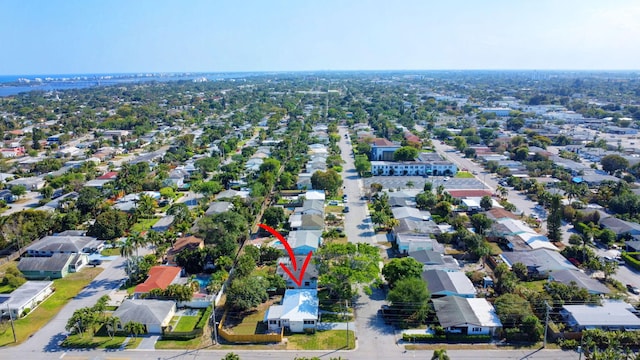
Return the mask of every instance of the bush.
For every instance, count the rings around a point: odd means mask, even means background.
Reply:
[[[25,316],[29,314],[30,312],[30,308],[25,308],[23,311],[22,316]]]
[[[628,252],[623,252],[621,255],[622,259],[629,265],[635,269],[640,271],[640,260],[637,259],[636,256],[640,255],[640,253],[636,252],[632,252],[626,253]]]
[[[201,318],[199,320],[195,327],[195,329],[200,329],[204,328],[206,324],[212,313],[212,307],[210,306],[208,307],[207,307]]]
[[[558,341],[558,345],[564,350],[574,350],[578,348],[579,343],[577,340],[573,339],[559,339]]]
[[[403,341],[412,342],[444,342],[442,341],[457,343],[474,343],[491,342],[491,335],[474,335],[452,334],[432,335],[434,334],[403,334]]]

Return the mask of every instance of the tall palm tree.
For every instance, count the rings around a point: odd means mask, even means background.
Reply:
[[[127,240],[131,242],[134,247],[135,247],[136,257],[139,257],[139,247],[143,246],[146,244],[146,240],[140,233],[136,232],[135,232],[131,234],[130,235]]]
[[[127,268],[127,272],[130,276],[131,272],[130,263],[130,259],[133,254],[134,250],[134,246],[130,240],[128,239],[124,241],[120,247],[120,255],[126,258]]]

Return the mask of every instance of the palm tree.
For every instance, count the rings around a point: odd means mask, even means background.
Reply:
[[[432,357],[431,360],[449,360],[450,358],[447,353],[446,349],[435,349]]]
[[[130,276],[131,273],[130,264],[130,258],[133,254],[134,248],[134,246],[130,240],[128,239],[124,241],[120,247],[120,255],[126,258],[127,258],[127,272]]]
[[[145,325],[142,324],[137,322],[129,321],[124,326],[124,330],[135,337],[137,337],[137,335],[143,334],[145,331]]]
[[[117,328],[118,323],[120,323],[120,319],[117,317],[110,316],[112,317],[107,317],[104,324],[108,334],[112,340],[114,336]]]
[[[502,186],[498,185],[496,189],[496,191],[499,195],[501,199],[503,199],[507,197],[509,192],[508,193],[508,189]]]
[[[146,243],[146,239],[139,234],[141,233],[135,232],[131,234],[130,235],[127,240],[131,242],[134,247],[135,245],[136,257],[139,257],[138,248],[145,245]]]

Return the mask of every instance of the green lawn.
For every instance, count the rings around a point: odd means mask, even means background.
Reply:
[[[18,342],[21,343],[46,324],[59,312],[61,308],[73,298],[99,274],[104,269],[99,267],[91,268],[86,267],[79,272],[71,274],[64,278],[54,280],[54,286],[56,290],[52,295],[26,317],[15,321],[15,326]],[[0,346],[13,344],[13,336],[10,328],[3,333],[0,333]]]
[[[150,219],[142,219],[138,220],[138,222],[131,227],[131,231],[134,232],[142,232],[147,230],[151,228],[159,219],[160,218],[154,218]]]
[[[119,256],[120,254],[120,249],[117,247],[113,247],[115,248],[105,248],[105,249],[101,251],[101,255],[106,256]]]
[[[175,328],[172,330],[175,332],[187,332],[192,331],[195,327],[197,323],[200,318],[200,316],[181,316],[179,321]]]
[[[314,334],[291,334],[286,336],[288,340],[287,350],[321,350],[344,349],[347,344],[347,330],[330,330],[328,331],[319,331]],[[349,343],[348,349],[353,349],[355,345],[354,331],[348,331]]]
[[[325,212],[328,213],[342,213],[344,206],[340,206],[328,205],[325,208]]]
[[[471,173],[464,171],[460,171],[456,173],[455,177],[458,178],[474,178],[474,175]]]
[[[548,281],[543,279],[543,280],[530,281],[524,282],[520,282],[521,285],[529,289],[534,290],[537,292],[543,292],[544,290],[544,286]]]
[[[490,255],[492,256],[496,256],[502,253],[502,250],[497,243],[490,242],[488,243],[490,250],[491,248]]]
[[[0,285],[0,294],[4,294],[11,293],[15,288],[8,284],[4,285]]]
[[[119,349],[126,338],[123,336],[115,336],[113,339],[109,337],[84,335],[84,336],[78,334],[76,335],[71,335],[63,342],[62,346],[69,348],[80,348],[87,349],[91,348],[112,349]],[[125,347],[125,349],[134,349],[138,347],[142,339],[143,338],[131,338]]]
[[[189,340],[185,341],[169,340],[158,340],[155,345],[155,349],[196,349],[201,347],[201,338],[196,338]]]

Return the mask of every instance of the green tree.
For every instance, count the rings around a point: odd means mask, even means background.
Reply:
[[[124,232],[129,226],[128,217],[126,213],[115,209],[108,209],[98,215],[93,225],[89,227],[88,235],[96,237],[99,239],[108,240],[114,239],[122,236]]]
[[[123,327],[125,331],[126,332],[135,337],[139,335],[144,334],[146,331],[146,326],[138,322],[130,321],[128,321]]]
[[[418,156],[419,152],[419,150],[411,146],[405,146],[400,148],[394,152],[393,157],[394,161],[413,161]]]
[[[25,186],[23,185],[13,185],[10,190],[11,194],[19,198],[26,194],[27,190]]]
[[[382,273],[392,289],[397,281],[407,278],[420,278],[422,273],[423,264],[411,257],[406,257],[402,258],[394,258],[383,266]]]
[[[252,271],[256,268],[256,261],[251,255],[247,254],[242,254],[238,259],[236,263],[235,270],[235,274],[239,277],[246,277],[250,275]]]
[[[52,196],[54,191],[52,187],[50,186],[44,186],[40,191],[41,194],[44,199],[50,199]]]
[[[340,175],[333,169],[330,169],[326,171],[318,171],[314,172],[311,178],[311,182],[314,189],[323,190],[327,191],[329,196],[336,196],[338,189],[343,185],[343,181]]]
[[[493,206],[493,202],[490,196],[483,196],[481,199],[480,204],[481,208],[486,211],[492,208]]]
[[[427,289],[427,285],[421,278],[409,277],[396,282],[394,288],[388,292],[387,299],[393,308],[400,313],[407,323],[422,323],[426,318],[428,314],[428,303],[430,295]]]
[[[562,216],[561,199],[560,195],[556,195],[551,196],[551,200],[550,211],[549,216],[547,220],[548,237],[551,241],[558,242],[562,240],[561,226]]]
[[[366,155],[357,155],[356,157],[355,155],[354,165],[357,172],[362,176],[366,173],[371,171],[371,163]]]
[[[100,210],[100,206],[104,199],[102,193],[97,188],[91,187],[83,187],[79,192],[78,197],[76,201],[76,208],[84,215],[88,214],[93,215],[97,214]]]
[[[171,187],[162,187],[159,192],[162,198],[166,199],[173,200],[176,196],[175,190]]]
[[[534,315],[526,315],[522,320],[522,324],[520,327],[522,332],[528,335],[528,340],[532,342],[536,342],[540,340],[543,336],[544,330],[543,326],[538,318]]]
[[[137,217],[145,219],[152,218],[155,214],[155,209],[157,205],[155,199],[150,196],[146,194],[141,194],[136,202],[136,208],[135,212]]]
[[[228,353],[220,360],[240,360],[240,356],[236,354],[231,352],[232,353]]]
[[[267,225],[274,228],[278,227],[280,223],[285,222],[286,218],[284,210],[281,206],[273,206],[268,208],[264,211],[263,218],[263,222]]]
[[[422,210],[429,210],[435,206],[437,202],[437,199],[435,194],[434,194],[430,191],[426,191],[420,193],[416,195],[416,207]]]
[[[436,349],[433,354],[431,358],[431,360],[450,360],[450,358],[447,353],[446,349]]]
[[[459,151],[464,151],[467,147],[467,142],[465,138],[461,136],[457,136],[452,140],[454,140],[454,144],[455,148]]]
[[[496,310],[496,312],[504,326],[513,327],[520,325],[526,316],[533,315],[530,303],[525,299],[516,294],[510,293],[505,293],[497,298],[494,303]]]
[[[227,300],[232,309],[240,311],[248,310],[257,306],[268,299],[268,295],[266,290],[268,285],[266,279],[258,277],[246,277],[244,278],[237,278],[233,280],[227,292]]]
[[[485,214],[479,213],[471,216],[470,220],[472,225],[474,229],[477,234],[484,235],[486,231],[486,230],[490,229],[493,222],[492,220],[488,218]]]
[[[528,277],[528,270],[526,266],[522,263],[521,262],[517,262],[512,265],[512,270],[515,275],[521,280],[526,280]]]
[[[600,161],[603,170],[611,174],[615,173],[618,170],[624,170],[629,168],[629,161],[621,156],[616,154],[612,154],[603,157]]]

